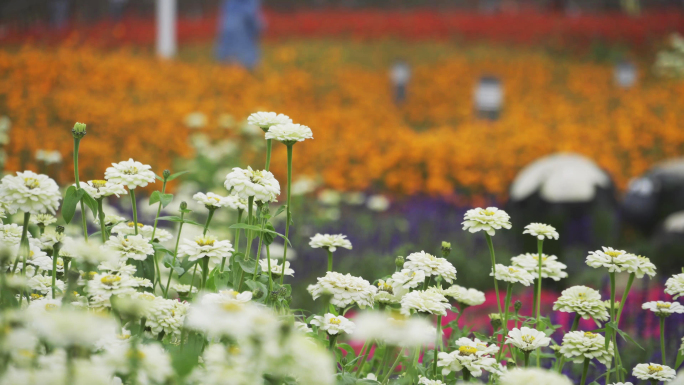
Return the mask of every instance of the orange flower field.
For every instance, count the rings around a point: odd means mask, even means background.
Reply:
[[[195,52],[185,52],[178,61],[159,61],[148,53],[127,49],[106,51],[85,47],[42,48],[30,46],[0,51],[0,112],[13,121],[5,166],[8,170],[38,169],[34,156],[37,149],[59,150],[65,158],[71,157],[72,144],[61,140],[76,120],[88,123],[88,138],[81,146],[81,178],[99,178],[112,160],[135,159],[152,165],[157,172],[172,167],[176,157],[193,157],[188,137],[199,130],[216,139],[233,138],[242,145],[241,155],[249,161],[256,155],[241,127],[248,114],[261,109],[287,113],[294,121],[312,127],[315,139],[295,146],[296,174],[320,177],[326,186],[344,190],[376,189],[398,194],[450,195],[458,187],[477,197],[489,193],[504,198],[510,183],[520,169],[540,156],[559,151],[573,151],[587,155],[612,174],[619,188],[658,161],[681,155],[684,145],[684,83],[651,77],[652,58],[639,63],[640,81],[633,89],[622,89],[613,84],[613,63],[600,63],[523,49],[455,47],[445,43],[410,45],[401,54],[412,53],[412,76],[405,105],[394,105],[387,70],[401,44],[326,42],[282,42],[265,47],[265,63],[254,72],[214,63]],[[504,108],[500,120],[493,122],[478,120],[473,111],[473,89],[480,76],[489,74],[501,77],[504,87]],[[286,174],[285,147],[276,144],[272,169],[282,182]],[[200,112],[208,118],[205,128],[189,129],[185,123],[188,113]],[[64,162],[57,179],[63,184],[74,178],[69,161]]]

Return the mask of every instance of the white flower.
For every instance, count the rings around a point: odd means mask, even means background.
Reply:
[[[38,149],[35,154],[35,158],[39,161],[43,161],[47,165],[61,163],[62,159],[62,156],[60,152],[56,150],[50,151],[51,150]]]
[[[413,347],[433,343],[436,335],[436,330],[429,321],[421,317],[410,317],[406,318],[402,317],[393,318],[384,313],[376,312],[365,312],[353,318],[357,326],[352,338],[365,341],[374,340],[381,341],[394,346]]]
[[[244,293],[233,297],[230,293],[226,295],[211,293],[203,296],[198,303],[193,304],[190,308],[186,317],[187,322],[186,327],[205,332],[209,338],[225,336],[248,341],[252,338],[258,338],[263,341],[267,341],[271,338],[275,339],[280,329],[280,323],[268,308],[250,301],[240,301],[236,298]],[[247,292],[250,299],[252,292]],[[213,298],[205,298],[210,296]]]
[[[662,381],[669,381],[675,378],[676,374],[675,370],[667,366],[653,363],[648,364],[640,364],[636,365],[633,369],[632,375],[636,377],[641,380],[645,380],[649,381],[654,380],[657,382]]]
[[[378,195],[373,195],[368,198],[366,205],[369,209],[373,211],[382,212],[388,210],[390,206],[390,202],[388,198],[382,195],[376,194]]]
[[[226,175],[226,179],[224,183],[225,188],[242,199],[247,199],[254,196],[254,201],[265,203],[276,201],[277,197],[280,193],[280,185],[271,172],[267,171],[252,170],[252,168],[243,169],[235,167],[232,172]]]
[[[287,124],[292,123],[292,120],[287,116],[283,114],[277,114],[274,112],[257,112],[250,115],[247,120],[248,124],[261,128],[267,131],[271,126],[282,124]]]
[[[581,363],[586,359],[596,359],[605,365],[609,363],[613,355],[613,343],[609,341],[608,349],[605,348],[605,337],[601,334],[579,331],[575,331],[564,334],[560,352],[568,359],[576,363]]]
[[[271,271],[272,275],[277,275],[279,276],[283,274],[283,266],[279,264],[279,260],[275,259],[270,259]],[[269,271],[268,266],[268,259],[260,259],[259,263],[262,270],[265,272]],[[286,261],[285,264],[285,275],[292,276],[294,275],[294,270],[290,268],[290,262]]]
[[[113,163],[112,167],[108,167],[105,172],[105,179],[113,183],[124,185],[130,189],[134,189],[138,187],[144,187],[151,183],[155,183],[155,174],[150,170],[151,166],[135,161],[132,158],[127,161],[123,161],[118,163]]]
[[[309,245],[313,248],[324,248],[331,252],[335,252],[337,247],[341,247],[352,250],[352,245],[350,241],[346,239],[346,235],[340,234],[333,235],[329,234],[322,234],[318,233],[311,238]]]
[[[103,301],[101,306],[111,307],[107,300],[113,295],[121,296],[135,294],[138,283],[133,277],[126,275],[104,274],[96,274],[88,283],[87,291],[90,296],[97,296]]]
[[[230,241],[226,240],[220,241],[213,236],[209,235],[197,236],[192,240],[184,239],[179,251],[179,255],[183,257],[187,256],[189,261],[195,261],[202,258],[207,257],[214,263],[220,263],[223,258],[229,258],[234,250]]]
[[[568,275],[564,270],[568,267],[564,264],[557,261],[557,257],[554,255],[550,255],[542,254],[542,278],[550,278],[557,281],[568,276]],[[515,267],[521,268],[531,273],[534,277],[538,277],[539,261],[539,254],[527,253],[516,256],[511,259],[512,265]]]
[[[53,215],[45,213],[40,213],[42,214],[36,214],[31,216],[30,219],[30,223],[36,224],[37,225],[48,226],[53,223],[57,222],[57,218]]]
[[[664,292],[673,296],[673,299],[676,299],[681,296],[684,296],[684,272],[673,276],[668,279],[665,284],[665,288]],[[2,236],[2,232],[0,230],[0,241]]]
[[[459,303],[466,306],[475,306],[483,304],[485,301],[485,294],[479,290],[471,288],[469,289],[462,287],[458,285],[452,285],[447,289],[442,291],[442,294],[453,298]]]
[[[490,276],[495,276],[495,279],[505,281],[511,283],[520,283],[524,285],[524,286],[528,286],[533,283],[535,277],[526,270],[520,268],[510,267],[500,264],[496,264],[496,276],[493,271],[490,274]]]
[[[309,327],[306,323],[297,321],[295,321],[294,324],[295,329],[303,333],[312,333],[313,331],[313,329]]]
[[[326,332],[331,335],[336,335],[340,333],[352,334],[355,328],[355,324],[346,318],[342,316],[336,316],[330,313],[328,313],[323,316],[315,316],[311,322],[311,324],[317,326],[322,330]]]
[[[19,244],[22,236],[23,227],[13,223],[11,224],[0,224],[0,242],[6,245],[14,245]],[[30,232],[26,234],[30,237]]]
[[[244,303],[249,302],[252,298],[252,291],[247,291],[240,293],[236,291],[232,290],[222,290],[217,293],[209,293],[204,295],[201,300],[203,304],[208,304],[212,303],[217,304],[223,304]]]
[[[91,180],[86,183],[81,182],[80,187],[88,193],[92,198],[97,200],[101,198],[106,197],[113,195],[119,196],[127,194],[127,192],[124,185],[122,184],[104,180]]]
[[[208,192],[207,194],[201,193],[203,192],[199,192],[193,195],[193,199],[204,206],[214,208],[214,209],[230,205],[232,203],[227,197],[223,197],[219,195],[212,192]]]
[[[53,346],[60,347],[66,347],[75,346],[82,347],[87,349],[93,346],[102,336],[115,333],[117,325],[113,319],[103,313],[96,313],[84,311],[71,307],[62,307],[53,311],[48,311],[42,314],[42,316],[32,318],[31,327],[39,337]]]
[[[509,330],[505,343],[509,344],[509,343],[522,350],[527,351],[531,351],[539,348],[548,346],[551,340],[551,339],[547,337],[545,333],[537,330],[526,327],[521,327],[520,329],[516,328]]]
[[[60,255],[63,257],[68,256],[74,258],[75,261],[96,266],[103,263],[118,259],[118,253],[117,253],[106,247],[93,242],[86,242],[82,239],[76,240],[65,238],[63,247],[60,251]]]
[[[599,250],[590,252],[586,260],[587,265],[594,268],[606,267],[611,272],[621,272],[626,271],[631,273],[636,271],[638,262],[637,258],[634,254],[630,254],[623,250],[615,250],[609,247],[603,247],[603,250]]]
[[[494,207],[489,207],[486,209],[478,208],[472,209],[467,211],[464,217],[463,230],[468,230],[472,233],[480,231],[486,231],[491,236],[495,236],[495,230],[498,230],[502,228],[511,229],[510,216],[504,211]]]
[[[343,308],[355,303],[362,309],[368,306],[373,307],[375,294],[377,289],[368,282],[362,278],[352,276],[349,274],[344,275],[333,271],[328,271],[325,276],[318,278],[316,284],[310,285],[307,289],[312,296],[314,300],[323,295],[332,295],[330,303],[336,307]]]
[[[443,352],[439,352],[437,366],[442,368],[442,374],[447,375],[453,371],[460,371],[466,369],[475,377],[480,377],[484,370],[494,373],[498,372],[498,365],[495,358],[491,357],[487,349],[480,349],[469,342],[458,347],[460,348],[450,353]],[[461,342],[472,341],[466,338]]]
[[[408,290],[422,285],[425,280],[425,272],[421,270],[413,271],[409,269],[402,269],[402,270],[393,274],[391,279],[392,283],[392,287],[402,288]]]
[[[191,285],[180,284],[176,284],[172,286],[174,287],[173,288],[179,295],[186,296],[190,294],[193,294],[198,292],[197,288]]]
[[[395,283],[392,278],[391,278],[386,281],[381,279],[378,280],[377,287],[377,291],[374,298],[376,302],[383,303],[399,303],[401,299],[410,289],[405,288],[400,284]],[[400,272],[396,272],[395,274],[401,274]]]
[[[127,264],[127,261],[122,259],[117,258],[104,261],[98,265],[98,269],[101,271],[108,272],[109,274],[128,275],[133,275],[137,270],[135,266]]]
[[[413,311],[424,313],[435,314],[445,316],[447,310],[451,308],[451,306],[446,298],[437,292],[427,290],[429,291],[413,291],[403,296],[401,300],[401,313],[407,316]]]
[[[265,139],[274,139],[286,143],[291,143],[304,141],[306,139],[313,139],[313,135],[311,129],[307,126],[299,124],[289,123],[279,124],[270,127],[265,135]]]
[[[225,207],[229,207],[235,210],[248,210],[248,200],[241,198],[236,195],[230,195],[222,199]],[[256,202],[253,205],[253,211],[256,212],[257,208]]]
[[[125,221],[126,219],[123,217],[117,215],[111,214],[105,214],[105,226],[113,226]],[[100,222],[99,218],[94,218],[92,222],[98,226],[99,226]]]
[[[168,335],[173,335],[180,336],[186,315],[190,305],[186,302],[182,302],[170,299],[165,299],[161,297],[156,297],[146,315],[146,326],[150,327],[152,334],[155,336],[162,332]]]
[[[52,277],[50,276],[35,275],[28,281],[28,285],[32,291],[36,291],[44,295],[51,293],[52,287]],[[56,280],[55,285],[56,289],[56,293],[63,293],[65,287],[64,282],[60,280]]]
[[[585,286],[573,286],[563,291],[558,299],[554,304],[553,311],[572,312],[579,314],[582,318],[587,319],[593,318],[598,321],[605,321],[610,317],[601,299],[600,293],[596,290]]]
[[[125,376],[132,372],[132,362],[131,357],[137,357],[136,364],[136,383],[143,384],[160,384],[172,376],[173,372],[170,358],[160,345],[156,344],[139,344],[135,352],[127,345],[114,346],[109,350],[104,353],[104,359],[108,366],[115,369],[115,373]]]
[[[525,226],[524,234],[529,234],[535,237],[539,240],[549,239],[553,239],[557,240],[559,237],[559,235],[555,228],[549,225],[540,223],[532,223]]]
[[[498,382],[502,385],[547,385],[551,384],[556,385],[573,385],[573,383],[565,376],[554,371],[535,368],[517,368],[504,373]]]
[[[472,339],[464,337],[462,337],[455,341],[456,346],[461,347],[466,346],[470,347],[475,348],[480,355],[489,355],[493,356],[499,352],[499,347],[494,344],[488,344],[482,341],[477,338]]]
[[[684,306],[677,302],[651,301],[652,302],[647,302],[642,305],[642,309],[650,310],[660,317],[666,317],[676,313],[679,314],[684,313]]]
[[[46,256],[36,257],[30,263],[42,270],[47,271],[53,271],[53,257]],[[64,273],[64,264],[62,258],[57,258],[56,269],[57,273]]]
[[[637,256],[636,269],[634,272],[636,277],[640,279],[645,275],[647,275],[650,277],[654,277],[656,274],[656,266],[651,262],[649,258],[642,256]]]
[[[426,276],[441,276],[446,281],[450,283],[456,279],[456,270],[454,266],[444,258],[439,258],[422,251],[420,252],[413,253],[406,257],[406,263],[404,264],[404,268],[415,271],[423,271]]]
[[[185,123],[187,127],[193,129],[197,129],[202,128],[207,125],[208,120],[205,114],[201,112],[193,112],[186,115],[185,119]]]
[[[55,244],[59,242],[63,242],[65,237],[63,233],[59,233],[54,229],[46,229],[43,234],[40,238],[41,248],[48,250],[52,250]]]
[[[420,376],[419,375],[419,379],[418,384],[423,385],[444,385],[444,383],[442,381],[438,380],[431,380],[426,377]]]
[[[150,239],[154,231],[156,240],[160,242],[164,242],[169,240],[174,237],[166,230],[162,229],[158,227],[155,233],[154,226],[144,225],[138,222],[138,234],[145,238]],[[119,223],[112,228],[111,231],[112,234],[129,235],[135,235],[134,221],[131,221],[126,223]]]
[[[14,214],[18,210],[29,213],[34,214],[49,212],[54,214],[58,206],[61,196],[58,185],[54,180],[43,174],[37,174],[31,171],[17,172],[17,176],[9,175],[4,176],[0,183],[0,201],[5,202],[9,213]]]
[[[126,259],[145,260],[148,255],[154,254],[154,249],[147,239],[146,239],[141,235],[132,235],[124,236],[122,233],[115,236],[110,236],[109,240],[104,245],[110,248],[110,249],[119,253],[122,258]]]

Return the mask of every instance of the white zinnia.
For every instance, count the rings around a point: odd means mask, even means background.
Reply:
[[[464,217],[463,230],[468,230],[472,233],[480,231],[485,231],[491,236],[495,236],[495,230],[498,230],[502,228],[509,229],[511,228],[510,217],[506,212],[494,207],[488,207],[487,209],[479,208],[472,209],[467,211]]]
[[[373,340],[381,341],[393,346],[414,347],[434,343],[436,333],[436,329],[429,321],[422,317],[410,317],[406,318],[402,317],[393,318],[384,313],[376,312],[364,312],[354,318],[357,327],[352,337],[356,340],[368,341]]]
[[[456,268],[444,258],[439,258],[422,251],[420,252],[413,253],[407,256],[404,268],[414,271],[423,271],[426,276],[439,276],[449,283],[456,279]]]
[[[668,279],[665,284],[665,288],[664,292],[673,296],[673,299],[676,299],[681,296],[684,296],[684,273],[680,273],[682,274],[677,274],[669,278]],[[1,231],[0,236],[1,238]]]
[[[577,313],[585,319],[593,318],[598,321],[603,321],[608,320],[609,316],[608,312],[601,298],[600,294],[597,290],[584,286],[573,286],[563,291],[560,296],[554,304],[553,311],[572,312]]]
[[[362,278],[352,276],[349,274],[344,275],[333,271],[328,271],[325,276],[318,278],[316,284],[310,285],[307,289],[312,296],[314,300],[325,294],[332,295],[331,304],[338,307],[343,308],[355,303],[362,309],[368,306],[373,308],[375,292],[378,290],[368,282]]]
[[[484,292],[478,290],[473,288],[465,288],[458,285],[451,285],[447,290],[442,290],[442,294],[446,296],[454,298],[459,304],[467,306],[475,306],[483,304],[485,301],[485,296]]]
[[[609,247],[602,247],[603,250],[591,251],[586,259],[587,265],[594,268],[606,267],[610,273],[627,271],[631,273],[636,271],[638,262],[637,258],[634,254],[630,254],[623,250],[616,250]]]
[[[497,362],[495,358],[491,357],[487,350],[479,349],[468,342],[468,344],[462,345],[456,350],[450,353],[443,352],[439,352],[437,366],[442,368],[442,374],[447,375],[453,371],[460,371],[466,369],[475,377],[480,377],[484,369],[495,374],[499,371]]]
[[[528,286],[533,283],[535,277],[530,273],[528,271],[521,268],[510,267],[500,264],[496,264],[496,274],[494,274],[494,271],[490,272],[490,276],[495,276],[495,279],[512,283],[520,283],[524,285],[524,286]]]
[[[220,241],[213,236],[209,235],[197,236],[192,240],[184,239],[179,251],[179,255],[183,257],[187,256],[189,261],[195,261],[202,258],[207,257],[214,263],[220,263],[223,258],[229,258],[234,250],[230,241],[226,240]]]
[[[105,179],[110,182],[127,186],[130,189],[134,189],[138,187],[144,187],[151,183],[155,183],[155,174],[150,170],[151,166],[143,164],[130,158],[128,161],[124,161],[117,163],[113,163],[112,167],[108,167],[105,172]]]
[[[258,127],[266,131],[271,127],[275,125],[292,123],[292,120],[287,116],[283,114],[278,114],[274,112],[257,112],[250,115],[247,120],[248,124]]]
[[[507,344],[511,344],[520,349],[526,351],[531,351],[539,348],[548,346],[551,340],[545,333],[537,330],[526,327],[521,327],[521,329],[515,328],[509,331],[505,343]]]
[[[684,306],[677,302],[651,301],[652,302],[647,302],[642,305],[642,309],[646,310],[650,310],[660,317],[667,317],[675,313],[679,314],[684,313]]]
[[[277,197],[280,193],[280,185],[271,172],[263,170],[254,170],[250,167],[243,169],[235,167],[232,172],[227,174],[224,184],[225,188],[242,199],[247,199],[254,196],[254,201],[265,203],[276,201]]]
[[[542,254],[542,278],[550,278],[557,281],[568,276],[567,272],[563,271],[568,267],[564,264],[557,261],[557,257],[554,255],[550,255]],[[539,266],[539,254],[527,253],[526,254],[522,254],[512,258],[511,262],[514,267],[519,267],[529,272],[537,278]]]
[[[12,223],[13,224],[0,224],[0,242],[5,245],[15,245],[19,243],[21,239],[23,230],[23,226]],[[28,231],[26,236],[30,237],[30,233]]]
[[[154,254],[154,249],[147,239],[146,239],[141,235],[132,235],[124,236],[122,233],[115,236],[110,236],[109,240],[104,244],[112,250],[118,252],[122,258],[126,259],[145,260],[148,255]]]
[[[207,194],[201,193],[203,192],[199,192],[192,196],[194,200],[203,205],[214,209],[230,205],[228,197],[224,197],[219,195],[212,192],[208,192]]]
[[[648,275],[650,277],[654,277],[656,274],[656,266],[651,262],[649,258],[642,256],[637,256],[636,269],[634,272],[636,277],[640,279],[644,277],[644,275]]]
[[[451,308],[451,306],[443,295],[434,291],[427,290],[429,291],[413,291],[403,296],[401,300],[401,313],[408,316],[414,311],[424,313],[435,314],[445,316],[447,310]]]
[[[124,185],[122,184],[104,180],[91,180],[86,183],[81,182],[79,187],[84,190],[94,199],[99,199],[103,197],[107,197],[113,195],[119,196],[127,194],[127,192]]]
[[[235,210],[248,210],[248,200],[240,197],[236,195],[229,195],[223,199],[223,206],[228,207]],[[256,212],[257,208],[256,202],[253,205],[253,211]]]
[[[559,235],[555,228],[549,225],[540,223],[532,223],[525,226],[524,234],[529,234],[535,237],[539,240],[549,239],[553,239],[557,240],[559,237]]]
[[[313,135],[311,129],[307,126],[299,124],[289,123],[284,124],[280,124],[272,126],[269,128],[265,135],[265,139],[274,139],[287,144],[304,141],[306,139],[313,139]]]
[[[337,247],[341,247],[352,250],[352,245],[350,241],[346,239],[346,235],[340,234],[322,234],[318,233],[311,238],[309,245],[313,248],[324,248],[331,252],[335,252]]]
[[[377,291],[375,295],[375,301],[381,303],[390,303],[394,304],[399,303],[401,299],[410,289],[405,288],[400,284],[394,282],[392,278],[387,280],[379,279],[377,283]],[[401,273],[397,272],[395,275]]]
[[[120,296],[136,294],[136,287],[138,286],[138,282],[132,277],[127,275],[105,274],[96,274],[88,283],[87,289],[89,296],[96,296],[101,299],[102,305],[108,307],[112,305],[106,301],[113,295]]]
[[[403,270],[394,273],[391,278],[392,286],[397,288],[410,289],[415,288],[423,284],[426,277],[425,272],[421,270],[413,271],[409,269],[401,269]]]
[[[283,266],[279,264],[279,260],[275,259],[270,259],[271,271],[272,275],[277,275],[279,276],[283,274]],[[290,268],[290,261],[285,261],[285,265],[284,274],[290,276],[294,276],[294,270]],[[262,271],[266,272],[269,271],[268,266],[268,259],[260,259],[259,263]]]
[[[52,287],[52,276],[35,275],[28,281],[28,285],[30,289],[44,295],[51,293]],[[56,288],[56,294],[60,294],[63,293],[65,286],[64,282],[60,280],[56,280],[55,284]]]
[[[143,225],[142,223],[138,223],[138,234],[145,238],[150,239],[154,231],[155,236],[155,240],[160,242],[164,242],[169,240],[173,238],[173,237],[167,230],[157,227],[156,232],[153,226],[147,225]],[[135,235],[135,225],[133,221],[128,222],[122,222],[115,225],[111,230],[111,234],[130,235]]]
[[[342,316],[336,316],[330,313],[328,313],[323,316],[315,316],[311,322],[311,324],[319,327],[319,329],[324,331],[331,335],[336,335],[342,333],[350,334],[354,333],[355,325],[353,322]]]
[[[516,368],[503,374],[499,380],[500,385],[547,385],[551,384],[556,385],[574,385],[565,375],[559,374],[554,371],[537,368]]]
[[[38,225],[47,226],[56,222],[57,222],[57,218],[53,215],[45,213],[40,213],[42,214],[36,214],[31,216],[30,219],[30,223],[32,223]],[[1,203],[0,206],[2,206]]]
[[[22,172],[16,172],[17,176],[7,175],[0,180],[0,201],[5,202],[7,211],[11,214],[15,213],[19,210],[27,213],[36,214],[48,212],[54,214],[59,205],[59,201],[61,197],[57,183],[46,175],[41,174],[37,174],[31,171],[26,171]]]
[[[562,342],[560,352],[568,359],[576,363],[582,363],[586,359],[596,359],[600,362],[606,365],[610,362],[613,356],[613,343],[609,342],[608,348],[606,351],[605,338],[603,335],[595,333],[579,331],[575,331],[564,334]]]
[[[640,364],[636,365],[633,369],[632,375],[638,378],[638,379],[650,381],[655,380],[656,382],[663,381],[669,381],[675,378],[676,374],[675,370],[667,366],[653,363],[648,364]]]
[[[438,380],[430,380],[429,378],[421,376],[419,376],[419,379],[418,384],[421,385],[444,385],[444,383],[442,381]]]

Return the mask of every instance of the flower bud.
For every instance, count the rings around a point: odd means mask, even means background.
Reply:
[[[252,292],[252,296],[255,298],[259,298],[264,294],[263,290],[256,288],[258,289],[253,290]]]
[[[519,312],[522,307],[522,302],[520,300],[516,300],[514,304],[514,308],[516,313]]]
[[[450,242],[442,241],[441,250],[442,254],[444,258],[448,257],[452,249],[451,247],[451,243]]]
[[[163,178],[166,179],[171,175],[171,174],[170,170],[164,170],[163,173]]]
[[[398,256],[397,258],[396,256],[395,262],[397,269],[400,270],[403,268],[404,263],[404,259],[402,256]]]
[[[548,346],[554,351],[554,356],[555,354],[556,358],[560,358],[562,355],[561,351],[560,353],[561,346],[559,345],[550,345],[552,346]]]
[[[491,313],[490,315],[489,313],[490,323],[495,330],[499,328],[502,324],[501,315],[497,313]]]
[[[509,360],[508,362],[507,360],[506,366],[508,370],[511,370],[517,367],[515,361]]]
[[[63,234],[65,230],[66,229],[62,226],[56,226],[56,232],[59,234]]]
[[[180,205],[180,209],[182,210],[186,210],[187,208],[187,203],[184,201],[182,201]]]
[[[74,137],[79,139],[86,135],[86,124],[78,122],[76,122],[72,130],[72,134]]]

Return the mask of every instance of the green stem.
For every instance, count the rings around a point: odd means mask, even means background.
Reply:
[[[616,316],[614,307],[615,305],[615,275],[614,271],[609,273],[610,281],[610,312],[611,322],[615,322],[615,316]],[[619,379],[619,374],[620,370],[618,361],[616,356],[612,358],[615,360],[615,365],[616,379],[620,380]],[[612,331],[609,333],[607,333],[607,337],[611,340],[613,340],[614,334]],[[606,374],[606,383],[608,383],[610,379],[610,370],[608,370]]]
[[[462,370],[463,378],[464,382],[470,382],[471,376],[471,374],[469,370],[464,367]]]
[[[105,198],[101,198],[97,200],[98,206],[98,214],[101,230],[101,236],[103,244],[107,241],[106,227],[105,220],[105,215],[103,209],[103,199]]]
[[[240,228],[236,229],[236,233],[234,241],[235,245],[234,249],[236,253],[239,249]],[[238,212],[238,217],[237,224],[241,223],[241,218],[243,213],[243,209],[239,209]],[[226,257],[223,257],[220,271],[223,273],[226,260]]]
[[[19,259],[23,256],[22,270],[22,274],[25,274],[26,262],[26,258],[30,251],[28,240],[28,229],[30,217],[30,213],[25,211],[24,216],[24,220],[22,230],[22,236],[20,242],[20,252],[16,259],[12,269],[12,273],[14,274],[18,265]]]
[[[489,234],[485,233],[486,239],[490,253],[492,266],[496,299],[499,314],[502,315],[502,310],[500,302],[499,294],[498,285],[496,278],[496,263],[495,254],[491,237]]]
[[[330,351],[333,351],[336,345],[336,342],[338,335],[329,335],[329,347]]]
[[[158,206],[158,210],[154,221],[154,225],[153,232],[151,238],[152,242],[153,241],[155,236],[158,223],[158,219],[160,215],[162,207],[162,206],[161,198]],[[167,179],[165,177],[163,181],[162,191],[161,191],[164,196],[167,183]]]
[[[326,271],[332,271],[333,263],[333,254],[330,250],[326,248],[327,249],[328,257],[328,270]]]
[[[586,380],[589,364],[589,360],[587,357],[584,361],[583,366],[583,370],[580,385],[584,385],[586,384]]]
[[[135,194],[135,189],[130,189],[129,191],[131,200],[133,217],[134,225],[134,234],[138,236],[138,229],[137,208],[137,204]]]
[[[538,240],[537,244],[538,248],[538,277],[537,294],[537,298],[536,305],[537,303],[536,314],[536,329],[539,330],[541,329],[540,320],[541,296],[542,282],[542,275],[543,253],[542,254],[543,246],[543,240]],[[540,367],[541,348],[537,348],[537,367]]]
[[[667,365],[666,357],[665,355],[666,351],[665,346],[665,341],[664,337],[665,333],[665,317],[660,317],[660,339],[661,349],[662,361],[662,365]]]
[[[252,240],[252,234],[251,230],[247,229],[246,233],[248,241],[246,247],[244,260],[248,260],[250,255]],[[252,225],[253,213],[253,206],[254,198],[255,197],[251,196],[248,199],[248,219],[247,223],[248,225]]]
[[[507,327],[508,323],[508,317],[513,285],[509,282],[507,285],[507,290],[504,304],[504,308],[503,329],[504,333],[502,337],[501,345],[498,356],[498,360],[502,360],[505,342],[508,331]]]
[[[433,369],[434,378],[436,381],[437,377],[437,364],[439,348],[442,337],[441,323],[442,317],[441,315],[438,315],[437,320],[437,330],[434,350]],[[382,381],[386,381],[387,377]],[[400,354],[401,356],[401,352],[400,350]]]
[[[630,275],[622,297],[620,303],[619,307],[617,310],[616,326],[619,328],[619,323],[621,316],[622,311],[624,308],[624,306],[630,290],[635,278],[635,273],[631,273]]]
[[[209,213],[203,229],[203,236],[205,236],[208,230],[209,225],[213,217],[214,213],[214,211],[217,209],[212,207],[213,208],[209,208]]]
[[[174,251],[172,266],[175,266],[176,259],[178,251],[181,234],[183,225],[184,214],[185,214],[182,210],[180,216],[181,219]],[[164,294],[166,299],[168,299],[168,292],[170,285],[171,280],[174,269],[172,267],[167,281],[166,290]],[[192,295],[192,288],[190,289],[191,293]]]
[[[74,137],[74,151],[73,158],[76,190],[78,191],[80,188],[79,170],[78,159],[80,143],[81,138]],[[82,199],[80,203],[82,222],[83,230],[86,243],[88,240],[87,224],[86,217],[86,213],[84,209],[84,204]]]
[[[287,255],[289,236],[289,230],[291,219],[291,210],[290,206],[291,198],[292,172],[292,164],[293,144],[287,144],[287,172],[287,189],[286,212],[286,221],[285,238],[283,257],[283,267],[287,259]],[[280,284],[282,285],[284,281],[285,274],[282,274]]]
[[[266,245],[267,257],[268,265],[269,287],[268,285],[269,294],[270,292],[271,294],[273,285],[272,272],[271,264],[270,251],[269,245]],[[284,270],[284,266],[283,266],[280,274],[284,274],[285,268]]]
[[[528,367],[529,365],[529,357],[531,352],[529,351],[523,351],[524,357],[524,367]]]
[[[202,290],[206,287],[206,283],[208,275],[208,269],[209,269],[208,265],[209,261],[209,257],[203,257],[201,263],[202,261],[202,280],[200,290]]]
[[[58,242],[53,247],[53,253],[52,260],[53,258],[52,275],[52,299],[56,299],[56,279],[57,261],[59,254]]]
[[[199,263],[200,262],[196,262],[193,270],[193,274],[191,280],[191,286],[190,290],[192,293],[192,288],[194,285],[194,281],[196,273],[197,267],[197,266]]]
[[[263,236],[266,222],[266,219],[263,218],[259,221],[261,221],[261,231],[259,235],[259,238],[258,247],[255,258],[256,259],[254,272],[253,277],[254,280],[256,280],[259,264],[263,240]],[[261,204],[258,209],[261,213]],[[269,260],[269,266],[270,264],[270,258]]]
[[[576,313],[573,323],[571,327],[570,332],[577,330],[581,316],[580,314]],[[561,356],[558,367],[558,373],[562,373],[563,368],[564,364],[565,358],[564,356]]]
[[[389,378],[391,374],[392,374],[399,362],[402,357],[403,349],[400,349],[399,353],[398,353],[397,357],[387,373],[383,379],[381,383],[386,383]],[[436,364],[435,365],[435,371],[436,369]],[[435,373],[435,377],[436,379],[436,375]],[[436,358],[435,361],[436,362]]]
[[[269,171],[271,158],[272,148],[272,139],[268,139],[266,140],[267,148],[266,158],[265,169],[267,171]]]
[[[355,374],[355,377],[358,378],[363,369],[365,365],[370,351],[373,347],[375,342],[371,342],[371,343],[366,346],[365,344],[361,351],[362,355],[361,357],[362,357],[361,361],[360,361]],[[365,349],[365,354],[364,351],[364,347]]]

